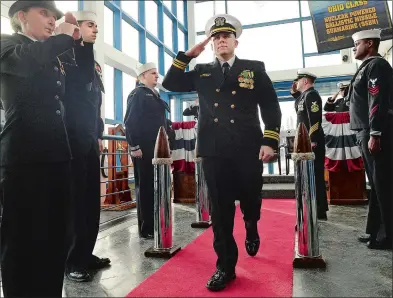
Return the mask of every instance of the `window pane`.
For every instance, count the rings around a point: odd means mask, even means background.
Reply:
[[[126,13],[137,21],[138,21],[138,1],[120,1],[121,3],[121,7]]]
[[[122,20],[122,52],[139,61],[139,33],[136,29],[126,22],[126,21]]]
[[[179,29],[178,30],[178,49],[179,51],[183,51],[187,50],[185,48],[185,36],[183,32]]]
[[[136,81],[136,79],[132,77],[132,76],[128,74],[123,72],[122,74],[122,78],[123,82],[122,81],[123,87],[123,120],[125,115],[127,107],[127,99],[132,90],[135,89]]]
[[[214,1],[214,14],[224,14],[226,13],[225,8],[225,1]]]
[[[170,111],[171,109],[170,120],[173,122],[175,122],[175,114],[176,100],[175,98],[171,98],[170,101]]]
[[[64,13],[72,11],[78,11],[78,1],[55,1],[56,6],[58,9]]]
[[[155,63],[158,68],[158,48],[156,44],[151,41],[147,38],[146,41],[146,55],[147,61],[145,62],[151,62]]]
[[[104,70],[104,82],[105,92],[105,118],[111,119],[114,120],[114,68],[106,64],[105,63]]]
[[[196,62],[199,63],[209,63],[213,61],[214,61],[214,53],[211,46],[212,42],[209,42],[209,44],[207,44],[204,51],[196,58]],[[206,39],[206,36],[204,35],[198,35],[200,36],[196,36],[196,45]]]
[[[323,66],[338,65],[342,63],[341,54],[329,54],[331,55],[326,55],[307,57],[305,59],[305,67],[316,67]]]
[[[184,1],[182,0],[178,0],[177,2],[176,0],[177,6],[177,18],[180,23],[184,25]]]
[[[10,24],[10,19],[3,16],[1,16],[1,34],[13,34],[14,32]]]
[[[165,52],[164,57],[165,61],[164,59],[164,64],[165,74],[168,71],[172,64],[174,58],[170,55]]]
[[[312,21],[310,20],[308,21],[302,22],[303,30],[304,53],[313,53],[318,52],[317,47],[314,31]]]
[[[238,18],[243,25],[248,24],[252,24],[265,22],[276,21],[293,18],[299,18],[299,8],[298,1],[227,1],[228,13]]]
[[[309,8],[308,1],[300,1],[301,3],[301,9],[302,17],[305,17],[310,16],[310,12]]]
[[[114,21],[113,11],[108,8],[105,5],[104,12],[105,26],[103,26],[104,28],[104,42],[112,46],[114,45],[114,37],[113,19]]]
[[[214,15],[214,2],[212,1],[207,1],[209,2],[205,2],[195,3],[195,27],[197,32],[201,31],[205,32],[205,26],[208,19]]]
[[[164,12],[164,42],[166,46],[172,50],[173,50],[173,24],[172,19],[170,19]]]
[[[285,102],[279,102],[282,114],[281,129],[281,130],[285,129],[296,129],[296,120],[297,122],[296,115],[294,105],[294,101],[289,101]]]
[[[301,68],[303,64],[302,55],[300,30],[300,26],[298,22],[294,23],[263,27],[248,29],[244,30],[239,39],[239,44],[236,53],[239,58],[263,61],[267,71],[271,71],[293,69]],[[288,45],[290,45],[290,50],[288,50]],[[250,51],[250,49],[258,49],[256,50]],[[267,41],[275,41],[273,42],[265,42]]]
[[[158,8],[155,2],[153,1],[145,1],[145,11],[146,25],[146,29],[155,36],[157,37],[158,35],[158,28],[157,30],[158,24],[158,15],[157,17],[158,12]]]
[[[163,3],[169,10],[170,11],[172,12],[172,1],[170,0],[164,0]]]

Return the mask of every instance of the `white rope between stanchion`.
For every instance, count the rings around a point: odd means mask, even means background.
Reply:
[[[293,161],[310,160],[314,160],[315,158],[315,154],[313,152],[310,152],[306,153],[293,153],[292,152],[291,157]]]
[[[171,165],[173,163],[173,159],[171,158],[153,158],[152,160],[152,164],[155,165]]]

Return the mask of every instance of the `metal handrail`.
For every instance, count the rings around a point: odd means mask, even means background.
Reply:
[[[101,140],[114,141],[126,141],[126,137],[124,136],[112,135],[103,135]],[[135,201],[134,197],[131,202],[125,202],[118,204],[114,206],[109,206],[101,209],[101,211],[106,211],[127,205],[128,204],[135,202]],[[128,155],[128,152],[104,152],[100,155],[102,159],[102,156],[124,155]],[[100,223],[100,226],[102,226],[109,222],[113,221],[114,219],[118,220],[122,218],[126,218],[130,215],[127,213]],[[100,181],[101,185],[103,183],[107,183],[111,182],[112,183],[118,181],[122,181],[132,179],[132,177],[128,177],[126,178],[114,179],[102,181]],[[128,165],[122,166],[100,166],[100,169],[107,169],[122,168],[126,167],[129,168],[133,166],[129,164]],[[113,195],[129,192],[131,192],[131,190],[125,190],[123,191],[119,191],[117,192],[100,195],[101,198]]]

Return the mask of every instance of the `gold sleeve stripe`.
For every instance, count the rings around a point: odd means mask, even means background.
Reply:
[[[318,122],[314,124],[310,129],[309,135],[311,136],[312,134],[313,133],[318,130],[319,126],[319,122]]]
[[[271,130],[264,130],[266,131],[263,133],[268,134],[278,137],[276,138],[279,138],[279,133],[275,131]]]
[[[180,65],[177,63],[178,62],[174,60],[173,62],[173,66],[174,66],[182,70],[185,70],[186,66]]]
[[[279,135],[278,133],[274,131],[266,130],[264,133],[264,137],[273,139],[279,141]]]
[[[234,28],[228,27],[221,27],[219,28],[213,29],[210,33],[210,35],[212,35],[216,33],[216,32],[223,31],[230,31],[236,33],[236,30]]]
[[[186,67],[187,65],[187,63],[181,61],[175,58],[174,61],[174,62],[178,63],[178,64]]]

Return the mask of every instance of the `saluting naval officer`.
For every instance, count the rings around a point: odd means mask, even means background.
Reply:
[[[357,72],[352,79],[348,96],[350,103],[350,129],[357,131],[358,144],[361,149],[366,171],[370,182],[371,190],[366,230],[367,235],[358,237],[360,242],[368,242],[368,247],[372,249],[392,249],[392,211],[393,189],[393,106],[393,70],[389,63],[378,54],[381,32],[378,28],[355,33],[352,37],[354,42],[354,58],[363,61]]]
[[[295,110],[297,114],[297,125],[302,122],[306,127],[309,133],[313,150],[315,154],[314,168],[316,187],[317,213],[318,219],[327,219],[326,211],[328,211],[327,195],[326,190],[324,176],[324,163],[326,150],[325,145],[325,138],[322,126],[322,100],[319,94],[314,87],[314,83],[318,76],[305,70],[299,70],[296,78],[291,90],[291,94],[295,99]]]
[[[263,162],[273,161],[278,146],[281,117],[281,112],[276,93],[265,69],[263,62],[240,59],[234,54],[242,29],[240,21],[231,15],[223,14],[210,18],[206,25],[206,40],[186,52],[179,52],[163,82],[165,88],[172,91],[183,92],[197,91],[199,99],[198,148],[198,156],[202,157],[202,164],[211,200],[211,213],[214,236],[214,248],[217,255],[216,270],[207,283],[207,288],[214,291],[222,290],[235,276],[235,268],[238,257],[238,250],[233,234],[235,207],[235,200],[240,199],[246,227],[246,237],[245,244],[247,253],[252,256],[256,255],[261,244],[256,224],[260,218]],[[196,64],[194,71],[184,72],[191,59],[198,57],[212,38],[216,58],[214,62],[206,64]],[[259,106],[262,118],[266,130],[262,133],[258,111]]]
[[[73,158],[72,162],[73,194],[74,213],[75,215],[73,241],[67,263],[66,276],[73,281],[87,281],[91,279],[89,270],[105,268],[110,263],[109,259],[96,257],[93,252],[99,228],[100,212],[100,167],[99,156],[102,146],[103,122],[101,116],[101,109],[103,85],[101,78],[101,69],[92,54],[90,63],[93,76],[88,84],[72,85],[66,86],[65,115],[65,120]],[[76,11],[72,13],[78,22],[84,43],[92,48],[98,33],[95,13],[90,11]],[[66,55],[71,54],[67,51]]]
[[[91,74],[93,48],[85,43],[82,47],[79,29],[75,17],[68,13],[65,22],[56,27],[55,21],[63,15],[56,7],[54,1],[15,1],[9,9],[9,15],[15,35],[1,35],[1,97],[5,111],[6,123],[0,137],[0,152],[1,188],[3,203],[3,214],[1,228],[1,264],[3,292],[5,297],[61,297],[65,265],[69,246],[68,227],[73,220],[69,217],[70,205],[71,170],[70,165],[71,153],[64,120],[64,110],[65,90],[68,84],[85,83],[91,80]],[[72,59],[63,61],[59,55],[74,48]]]
[[[350,102],[345,99],[348,93],[348,89],[350,82],[345,81],[347,82],[341,82],[336,85],[339,89],[337,93],[332,97],[329,97],[324,107],[324,111],[329,112],[348,112],[349,110],[349,103]]]
[[[137,204],[138,228],[140,237],[149,239],[153,239],[154,231],[154,169],[152,163],[155,145],[159,129],[162,125],[168,131],[168,122],[166,118],[165,112],[169,110],[168,106],[160,97],[155,88],[159,77],[157,68],[154,63],[146,63],[136,69],[139,82],[137,86],[129,95],[127,101],[127,108],[124,120],[126,132],[126,138],[130,148],[130,152],[134,167],[134,174]]]

